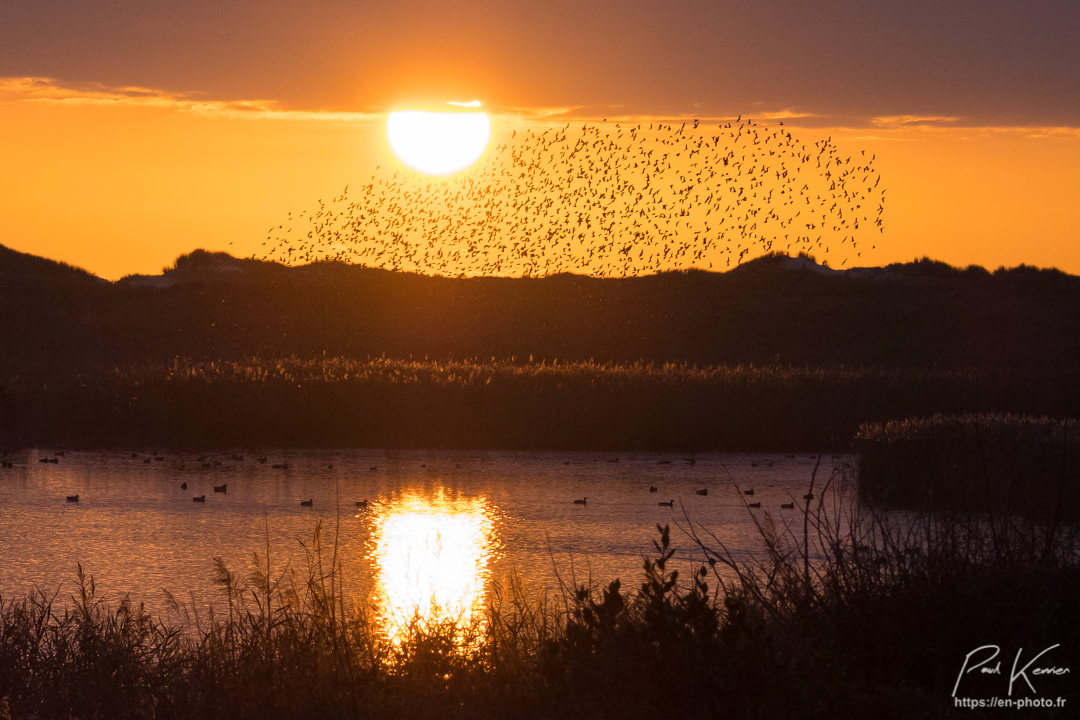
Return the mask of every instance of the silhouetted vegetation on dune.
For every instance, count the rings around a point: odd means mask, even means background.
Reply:
[[[0,292],[5,311],[5,364],[29,358],[55,362],[66,367],[188,357],[199,360],[299,356],[473,358],[677,362],[705,365],[760,363],[1042,368],[1071,367],[1080,349],[1080,278],[1026,267],[993,273],[957,270],[931,261],[842,273],[787,269],[791,258],[768,256],[723,274],[692,271],[622,279],[559,275],[543,278],[449,278],[421,276],[329,263],[294,268],[198,251],[182,258],[161,276],[128,278],[113,284],[83,283],[58,275],[39,278],[31,287],[6,285]]]
[[[7,408],[1,444],[312,445],[758,449],[847,447],[860,423],[908,416],[993,410],[1060,417],[1080,415],[1080,279],[1054,271],[958,269],[928,260],[903,265],[836,273],[804,257],[767,256],[723,274],[692,271],[622,279],[559,275],[543,278],[443,278],[324,263],[294,268],[197,250],[157,275],[106,283],[44,260],[9,252],[0,255],[0,274],[23,278],[0,286],[4,341],[0,345],[0,403]]]

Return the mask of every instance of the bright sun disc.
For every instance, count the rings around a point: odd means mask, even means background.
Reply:
[[[390,112],[387,123],[387,137],[393,152],[406,164],[424,173],[440,175],[456,172],[475,162],[484,151],[490,136],[490,121],[487,115],[481,112],[437,112],[412,110]]]

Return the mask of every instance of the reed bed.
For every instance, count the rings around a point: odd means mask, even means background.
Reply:
[[[860,472],[860,493],[865,501],[917,509],[938,509],[999,513],[1020,512],[1045,519],[1080,518],[1080,429],[1076,420],[997,413],[926,416],[862,425],[856,439]]]
[[[0,718],[448,718],[657,717],[839,718],[981,717],[980,712],[955,708],[951,692],[966,653],[991,641],[1010,651],[1055,645],[1054,665],[1075,666],[1079,650],[1080,538],[1070,526],[936,514],[898,517],[842,505],[851,476],[841,467],[828,478],[811,479],[812,500],[787,524],[765,513],[758,517],[763,550],[749,560],[736,560],[718,536],[687,521],[681,533],[662,526],[636,587],[616,579],[591,585],[567,584],[555,595],[532,594],[517,583],[493,587],[485,614],[469,623],[413,621],[402,640],[391,640],[381,628],[375,610],[354,601],[341,583],[335,545],[316,527],[304,567],[277,569],[257,553],[243,575],[218,562],[216,579],[222,595],[220,610],[200,617],[177,600],[169,622],[124,598],[110,603],[81,571],[75,594],[65,602],[43,591],[0,603]],[[1040,694],[1064,698],[1070,710],[1080,698],[1075,677],[1039,679]],[[699,550],[700,562],[683,578],[671,566],[673,547],[682,542]],[[1002,693],[990,677],[964,685],[968,695]]]
[[[1060,414],[1062,397],[1055,379],[1005,370],[969,371],[833,366],[652,364],[648,363],[550,362],[510,359],[433,360],[377,358],[358,360],[328,358],[230,362],[175,360],[169,363],[86,369],[77,374],[23,374],[0,381],[0,402],[9,421],[0,425],[0,446],[154,447],[211,449],[221,447],[428,447],[437,448],[686,451],[847,451],[860,425],[899,417],[984,410]]]

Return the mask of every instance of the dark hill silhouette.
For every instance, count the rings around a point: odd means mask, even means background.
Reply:
[[[6,286],[10,283],[32,283],[53,280],[60,282],[92,282],[101,283],[106,282],[86,271],[68,264],[21,252],[0,245],[0,278]]]
[[[199,250],[181,257],[159,277],[136,276],[108,284],[74,268],[4,249],[0,253],[0,273],[21,281],[4,283],[0,296],[7,331],[0,358],[8,372],[28,372],[56,365],[72,367],[184,358],[207,359],[294,356],[489,358],[678,362],[703,365],[748,363],[823,364],[936,367],[1072,368],[1080,354],[1080,277],[1025,267],[991,273],[980,268],[960,269],[926,259],[907,264],[845,271],[829,271],[806,257],[765,256],[726,273],[691,271],[621,279],[601,279],[565,274],[542,278],[452,278],[423,276],[331,263],[293,267]]]

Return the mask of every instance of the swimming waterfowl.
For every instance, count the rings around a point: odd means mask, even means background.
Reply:
[[[204,495],[193,497],[193,501],[196,502],[205,502],[206,498],[205,493]]]
[[[313,499],[310,499],[306,501],[301,501],[299,505],[307,507],[312,507],[313,505]]]
[[[700,496],[707,496],[708,492],[707,488],[705,489],[698,490],[697,489],[696,494]]]
[[[649,491],[651,492],[649,493],[654,493],[658,492],[658,488],[654,486],[650,486]]]
[[[572,504],[581,505],[586,505],[587,503],[587,497],[586,497],[582,499],[575,499]]]
[[[754,503],[749,503],[748,506],[750,508],[760,508],[761,506],[761,502],[756,502]]]
[[[751,496],[753,496],[755,493],[754,489],[744,490],[744,495]]]
[[[80,496],[77,494],[73,496],[67,496],[66,499],[67,502],[72,502],[76,503],[79,502]]]
[[[214,492],[219,493],[227,493],[227,484],[224,484],[220,486],[214,486]]]
[[[780,507],[783,509],[794,509],[794,503],[782,503]]]
[[[675,506],[674,505],[674,501],[673,499],[666,502],[662,502],[658,503],[658,506],[671,507]]]

